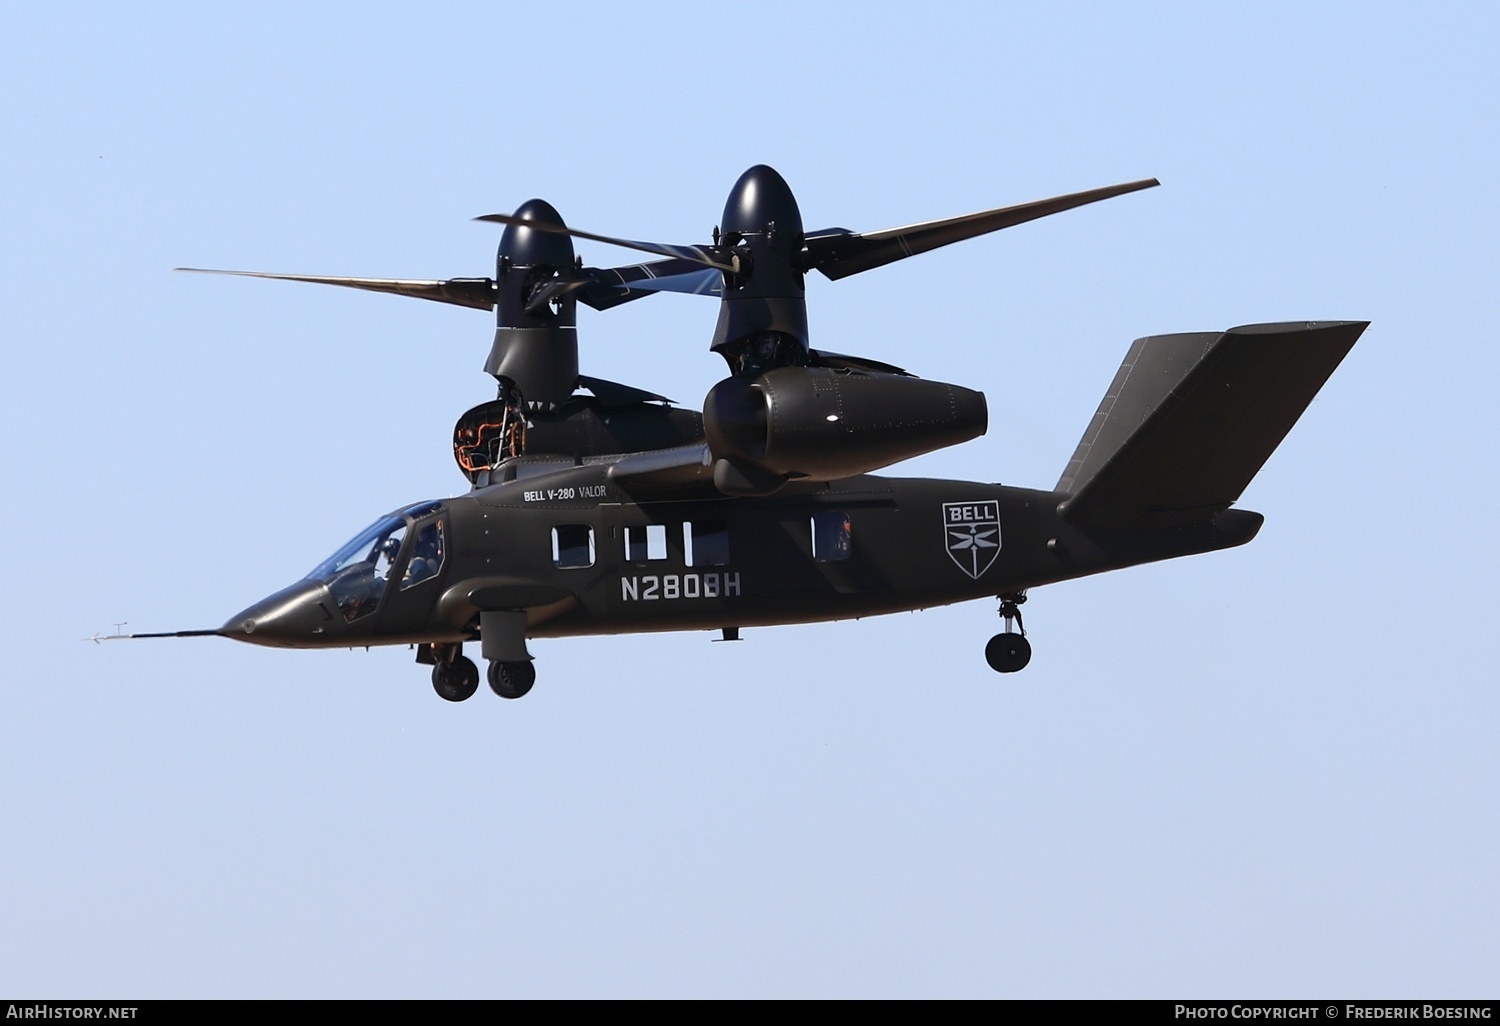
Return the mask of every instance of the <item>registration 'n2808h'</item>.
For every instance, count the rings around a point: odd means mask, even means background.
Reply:
[[[741,595],[740,572],[726,573],[709,572],[677,574],[627,576],[620,579],[622,601],[648,601],[732,597]]]

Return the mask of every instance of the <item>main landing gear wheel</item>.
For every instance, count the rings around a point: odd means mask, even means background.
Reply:
[[[1021,670],[1030,662],[1032,648],[1025,638],[1025,633],[1019,606],[1026,598],[1024,593],[1000,596],[1001,602],[999,614],[1005,621],[1005,631],[991,638],[985,649],[986,661],[993,670],[1000,673],[1013,673]]]
[[[508,699],[517,699],[526,695],[531,689],[535,681],[536,673],[533,663],[529,661],[504,662],[492,661],[489,665],[487,674],[490,687],[498,696]]]
[[[1031,657],[1031,646],[1022,634],[1006,632],[992,636],[985,649],[985,657],[990,667],[995,671],[1001,673],[1010,673],[1019,671],[1027,665]]]
[[[461,702],[473,696],[477,690],[479,682],[479,672],[474,662],[466,657],[460,656],[447,664],[440,662],[433,666],[432,681],[434,689],[441,698],[451,702]]]

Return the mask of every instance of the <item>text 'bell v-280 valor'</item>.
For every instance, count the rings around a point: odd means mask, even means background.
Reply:
[[[982,435],[988,424],[984,396],[964,386],[925,380],[885,362],[810,347],[804,277],[813,270],[835,280],[971,237],[1158,184],[1152,179],[871,233],[832,228],[805,232],[794,195],[777,171],[757,165],[737,181],[708,245],[670,245],[621,239],[572,229],[541,199],[484,220],[505,224],[494,278],[411,280],[255,274],[392,293],[496,311],[497,326],[485,368],[498,384],[497,397],[462,414],[454,430],[454,455],[472,489],[462,496],[410,505],[383,516],[296,583],[252,605],[217,629],[113,637],[217,636],[287,648],[413,645],[441,698],[461,702],[477,690],[480,672],[463,647],[477,641],[494,692],[511,699],[529,692],[536,676],[526,639],[655,631],[716,630],[733,639],[743,627],[831,621],[994,597],[1005,626],[984,651],[994,670],[1013,673],[1031,658],[1018,608],[1030,588],[1143,563],[1242,545],[1255,536],[1263,517],[1231,507],[1368,325],[1358,321],[1284,322],[1136,340],[1054,487],[1035,489],[974,482],[874,476],[874,470]],[[730,368],[696,413],[645,389],[579,374],[576,303],[604,309],[660,292],[706,295],[720,303],[711,347]],[[587,267],[573,254],[573,237],[651,253],[649,262],[610,268]]]

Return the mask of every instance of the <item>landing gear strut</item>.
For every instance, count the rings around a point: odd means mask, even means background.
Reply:
[[[1024,592],[1000,596],[1001,602],[999,614],[1005,621],[1005,631],[991,638],[985,649],[986,660],[993,670],[1000,673],[1012,673],[1021,670],[1028,664],[1031,657],[1031,646],[1027,641],[1019,607],[1026,599]],[[1013,620],[1017,630],[1012,630]]]
[[[491,661],[489,665],[487,675],[489,684],[494,693],[503,698],[510,699],[519,699],[530,691],[535,681],[536,675],[534,664],[529,661]]]
[[[434,689],[441,698],[451,702],[461,702],[475,694],[479,683],[479,671],[474,662],[466,657],[457,654],[450,662],[435,662],[432,673],[432,681]]]

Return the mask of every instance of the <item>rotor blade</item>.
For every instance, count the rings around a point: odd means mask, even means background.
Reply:
[[[834,229],[808,235],[804,247],[804,268],[817,270],[834,280],[963,240],[1091,203],[1159,185],[1158,179],[1151,178],[952,218],[857,234],[847,234]]]
[[[686,294],[709,295],[717,298],[723,294],[723,277],[721,273],[709,268],[703,268],[698,270],[671,275],[634,280],[629,283],[629,288],[651,292],[674,292]]]
[[[562,298],[568,294],[594,284],[590,279],[582,278],[570,280],[557,279],[543,283],[533,291],[525,306],[525,311],[529,314],[535,314],[544,311],[552,300]]]
[[[715,249],[690,245],[670,245],[628,240],[591,233],[551,223],[501,214],[489,214],[478,217],[477,221],[492,222],[581,238],[668,257],[689,260],[701,265],[724,271],[734,272],[734,267],[723,260]]]
[[[490,278],[459,278],[444,280],[414,280],[317,276],[179,267],[177,271],[316,283],[437,301],[483,310],[492,310],[495,303],[495,284]]]
[[[703,267],[695,260],[674,258],[641,264],[610,268],[584,268],[582,273],[592,279],[579,294],[579,300],[599,311],[663,291],[670,291],[717,295],[722,292],[723,278],[719,271]]]
[[[656,294],[648,291],[638,290],[623,286],[607,286],[594,282],[587,285],[578,294],[579,301],[596,310],[602,311]]]

